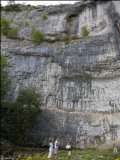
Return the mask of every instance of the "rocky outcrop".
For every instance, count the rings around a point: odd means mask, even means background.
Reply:
[[[105,2],[101,1],[96,2],[94,1],[81,2],[83,1],[70,5],[66,5],[63,7],[58,7],[57,11],[54,7],[42,7],[45,9],[40,9],[40,6],[33,10],[16,13],[11,13],[7,14],[2,12],[3,16],[13,20],[11,25],[15,27],[19,28],[19,35],[20,39],[13,40],[2,37],[2,53],[9,57],[11,64],[9,68],[13,81],[12,87],[8,97],[12,99],[16,97],[21,87],[35,85],[42,94],[44,100],[43,111],[38,118],[38,123],[31,133],[30,136],[29,144],[40,144],[45,145],[48,143],[48,139],[55,136],[59,136],[61,140],[61,145],[65,145],[68,137],[71,137],[75,146],[83,148],[96,146],[101,143],[109,144],[113,141],[120,142],[120,62],[120,29],[119,25],[120,11],[120,2],[116,1],[109,1]],[[34,28],[39,29],[51,38],[58,36],[68,36],[72,35],[77,36],[77,40],[72,40],[68,43],[60,41],[53,43],[44,42],[37,46],[33,45],[31,41],[30,32]],[[90,34],[86,38],[82,38],[82,29],[85,25]],[[43,21],[40,17],[46,13],[47,13],[47,19]],[[25,20],[29,20],[29,26],[24,26],[23,23]]]

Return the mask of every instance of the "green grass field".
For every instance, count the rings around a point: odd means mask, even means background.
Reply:
[[[86,150],[73,150],[72,152],[72,156],[71,160],[120,160],[120,158],[116,158],[115,159],[115,155],[114,157],[113,154],[112,150],[101,150],[90,149]],[[19,160],[47,160],[48,150],[32,151],[32,150],[27,152],[23,153],[25,152],[18,153],[20,154]],[[58,160],[67,160],[67,151],[65,150],[59,150],[58,156]],[[25,156],[25,153],[26,153],[26,155],[32,154],[32,158],[30,158],[27,156]],[[120,150],[119,152],[117,157],[120,157]]]

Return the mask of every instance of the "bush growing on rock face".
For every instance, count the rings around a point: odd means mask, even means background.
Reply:
[[[7,36],[7,37],[12,39],[17,38],[18,38],[18,29],[16,28],[11,28],[10,25],[10,21],[4,18],[1,18],[1,34]]]
[[[23,20],[23,24],[25,27],[29,26],[29,22],[30,24],[29,20],[25,20],[24,22]]]
[[[33,43],[38,45],[39,44],[42,42],[43,42],[44,38],[44,33],[36,29],[32,29],[31,34],[31,36]]]
[[[70,14],[65,17],[65,19],[68,21],[66,22],[70,22],[72,19],[73,18],[77,16],[74,12],[73,14]]]
[[[72,17],[68,15],[65,17],[65,18],[67,22],[70,22],[72,19]]]
[[[10,28],[10,21],[4,18],[1,18],[1,34],[5,35],[6,37],[8,35]]]
[[[9,74],[7,70],[7,68],[9,64],[9,63],[6,57],[2,55],[0,55],[0,59],[1,65],[0,64],[1,78],[1,100],[3,100],[10,86],[11,81],[10,78]]]
[[[11,28],[8,33],[8,36],[6,37],[13,39],[19,38],[18,37],[18,29],[16,28]]]
[[[81,31],[82,33],[82,37],[84,38],[88,36],[89,35],[89,31],[88,31],[86,26],[84,26],[84,28],[83,26]]]
[[[41,16],[41,19],[44,21],[48,18],[47,15],[48,14],[45,14]]]
[[[70,41],[78,39],[78,36],[76,35],[68,35],[70,36],[65,36],[63,39],[64,42],[69,43]]]

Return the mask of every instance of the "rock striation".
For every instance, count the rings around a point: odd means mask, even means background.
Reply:
[[[9,94],[9,99],[12,99],[16,97],[22,87],[33,85],[37,87],[38,91],[42,93],[44,101],[43,100],[42,112],[38,118],[38,122],[30,134],[28,144],[45,146],[48,142],[49,138],[59,136],[61,140],[61,146],[65,145],[68,138],[71,137],[75,147],[84,148],[94,147],[101,144],[101,143],[110,144],[115,141],[120,142],[120,44],[120,1],[80,1],[73,5],[49,6],[48,7],[42,6],[38,6],[30,11],[25,11],[17,13],[13,12],[6,13],[2,11],[2,16],[8,19],[12,19],[11,26],[19,28],[19,38],[16,40],[9,39],[3,36],[1,37],[2,41],[1,49],[3,54],[10,58],[11,64],[9,71],[11,74],[13,80],[11,90]],[[45,33],[45,37],[54,38],[58,36],[76,36],[77,38],[72,40],[67,43],[63,41],[57,41],[53,43],[44,42],[37,46],[32,44],[31,40],[30,33],[33,28],[38,29]],[[90,34],[85,38],[82,37],[82,27],[86,27]],[[47,14],[47,18],[44,20],[40,19],[43,14]],[[26,27],[23,22],[27,20],[30,24]]]

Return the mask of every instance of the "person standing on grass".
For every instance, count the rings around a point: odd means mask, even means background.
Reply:
[[[51,160],[52,160],[53,154],[53,149],[54,151],[53,144],[52,140],[50,140],[49,146],[49,150],[48,159]]]
[[[120,160],[118,156],[118,151],[117,146],[114,142],[113,147],[113,155],[115,159],[116,160]]]
[[[54,145],[54,159],[57,160],[58,158],[58,154],[59,142],[59,138],[56,138]]]
[[[116,144],[114,142],[113,146],[113,150],[114,154],[117,154],[118,152]]]
[[[68,160],[71,160],[72,150],[72,145],[70,141],[69,141],[66,146],[66,148],[68,152]]]

